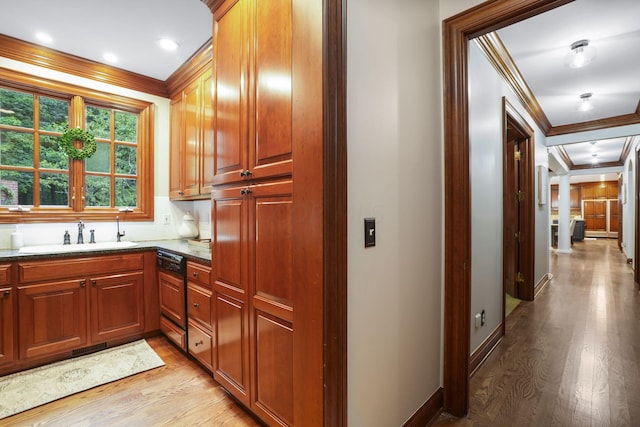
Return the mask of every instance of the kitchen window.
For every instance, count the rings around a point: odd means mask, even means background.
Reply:
[[[153,105],[146,102],[39,79],[36,87],[34,78],[3,70],[0,75],[0,222],[66,221],[80,217],[89,220],[114,220],[116,214],[125,220],[153,219]],[[72,159],[58,145],[58,137],[68,128],[79,127],[94,135],[97,149],[93,155],[84,159]],[[4,80],[5,74],[14,74],[15,80]]]

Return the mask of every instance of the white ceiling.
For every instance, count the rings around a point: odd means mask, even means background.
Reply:
[[[568,4],[500,30],[498,34],[517,65],[524,78],[553,126],[569,124],[633,113],[638,109],[640,98],[640,0],[577,0]],[[573,69],[565,65],[565,57],[569,52],[572,43],[585,38],[596,51],[595,61],[585,67]],[[579,112],[577,108],[581,102],[579,96],[584,93],[591,93],[595,109],[586,113]]]
[[[552,126],[572,124],[635,113],[640,103],[640,9],[640,0],[577,0],[558,8],[502,29],[497,32]],[[585,67],[573,69],[565,65],[565,57],[570,51],[571,44],[585,38],[596,51],[595,61]],[[596,142],[599,163],[619,161],[625,138],[618,138],[608,141]],[[589,143],[564,145],[565,150],[574,165],[592,164],[594,146]],[[587,113],[579,111],[580,95],[584,93],[592,93],[593,109]]]
[[[18,0],[0,6],[0,33],[104,64],[103,54],[110,51],[120,59],[113,66],[164,81],[176,70],[212,36],[212,15],[208,7],[199,0],[37,0]],[[175,52],[162,51],[156,42],[163,37],[170,37],[180,45]],[[44,32],[52,36],[53,42],[48,44],[41,43],[35,36],[37,32]]]

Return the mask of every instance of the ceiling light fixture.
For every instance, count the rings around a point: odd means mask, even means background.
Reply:
[[[587,112],[593,110],[594,107],[592,99],[592,93],[584,93],[580,95],[581,102],[578,108],[579,112]]]
[[[596,56],[596,52],[594,47],[589,45],[589,40],[580,40],[575,42],[570,45],[571,51],[567,55],[565,59],[565,63],[571,68],[580,68],[586,66],[594,60]]]
[[[174,51],[178,48],[179,44],[174,41],[168,38],[161,38],[158,42],[158,43],[162,49],[169,51]]]
[[[598,153],[593,153],[592,156],[592,163],[598,163],[598,158],[597,160]]]

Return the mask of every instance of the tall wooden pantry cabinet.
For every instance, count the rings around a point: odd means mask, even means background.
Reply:
[[[251,410],[269,425],[296,425],[311,426],[323,424],[322,214],[322,1],[227,0],[206,2],[213,11],[213,106],[214,144],[212,199],[213,355],[214,377]]]

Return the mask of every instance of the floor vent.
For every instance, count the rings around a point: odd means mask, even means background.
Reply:
[[[107,348],[107,343],[105,342],[103,343],[102,343],[87,347],[78,349],[72,351],[72,357],[74,357],[91,353],[99,351],[104,349]]]

